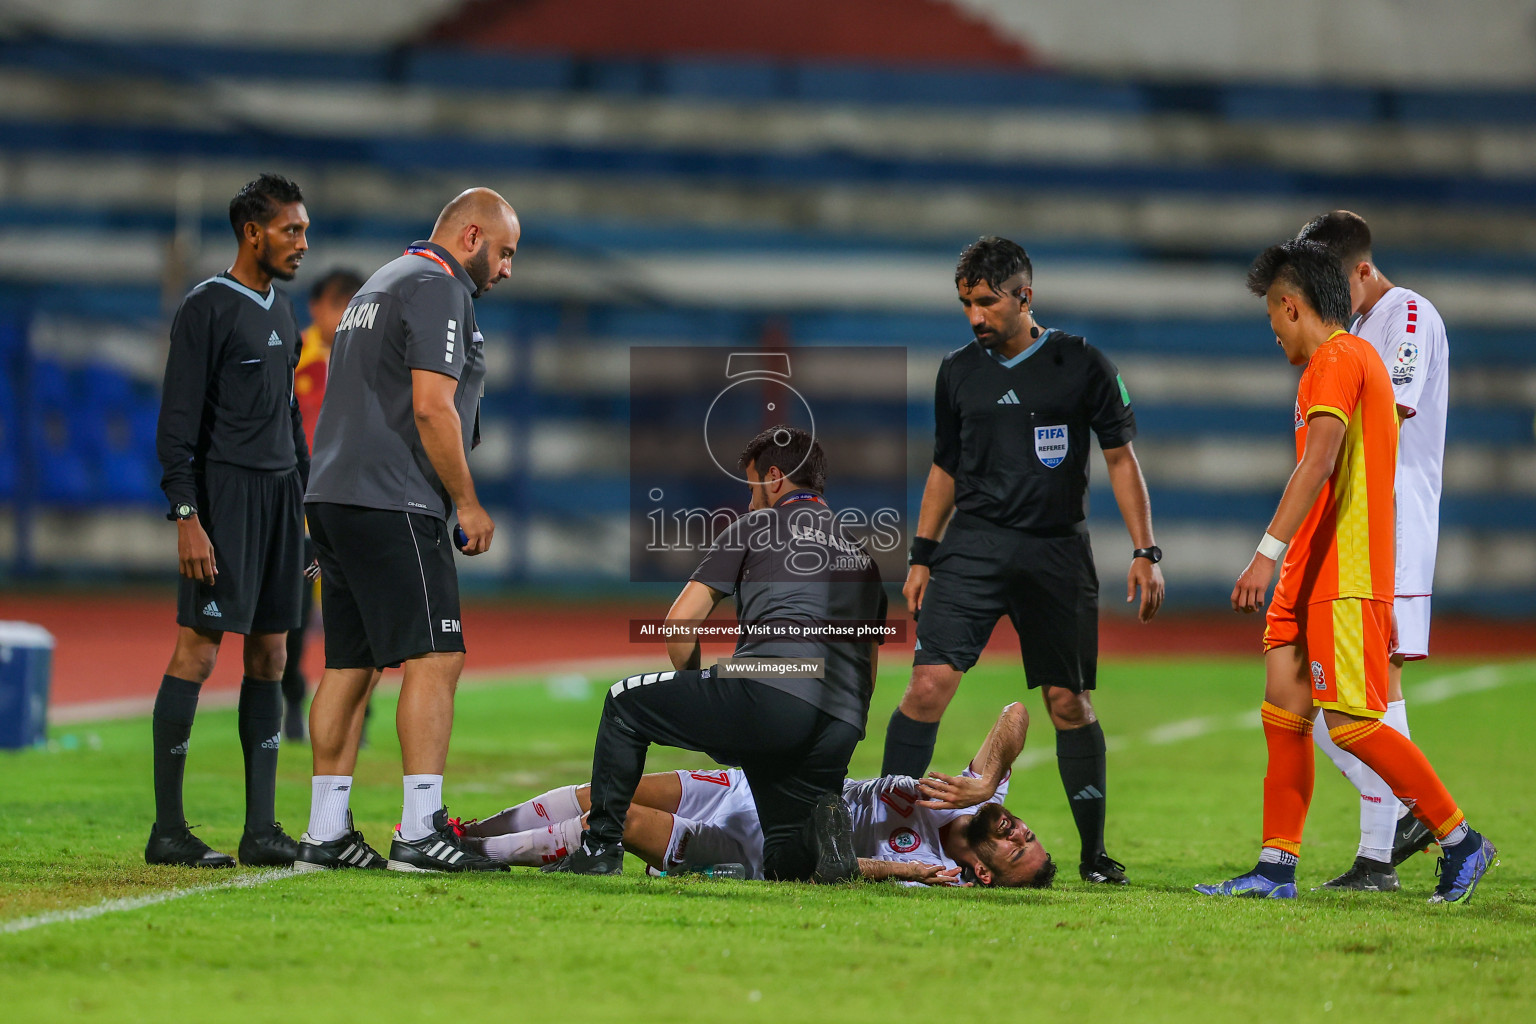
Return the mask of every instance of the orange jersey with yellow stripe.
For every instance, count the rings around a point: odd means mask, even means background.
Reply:
[[[330,348],[324,341],[317,326],[313,325],[302,332],[300,358],[294,372],[294,395],[298,405],[310,450],[313,454],[314,432],[325,390]]]
[[[1298,605],[1353,597],[1392,602],[1394,593],[1395,525],[1394,490],[1399,425],[1392,385],[1380,356],[1369,343],[1342,330],[1334,333],[1312,356],[1299,382],[1295,418],[1297,462],[1305,451],[1310,422],[1317,415],[1335,416],[1346,424],[1346,432],[1333,473],[1290,544],[1282,571],[1281,585]]]

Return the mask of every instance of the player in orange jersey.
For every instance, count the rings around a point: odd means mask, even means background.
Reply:
[[[364,280],[351,269],[337,268],[329,271],[311,286],[308,303],[311,325],[301,333],[300,359],[294,372],[293,393],[299,408],[307,440],[312,451],[315,425],[322,402],[332,343],[342,315]],[[303,593],[301,626],[288,632],[286,663],[281,685],[285,704],[283,735],[288,740],[304,740],[306,735],[303,705],[308,686],[301,669],[301,660],[309,622],[313,615],[314,587],[307,582]],[[305,565],[313,565],[315,561],[313,542],[305,535]]]
[[[1298,388],[1295,421],[1298,463],[1257,551],[1231,594],[1234,610],[1251,613],[1262,607],[1280,553],[1286,554],[1265,630],[1266,692],[1260,714],[1270,757],[1264,784],[1263,839],[1257,867],[1226,882],[1194,887],[1206,895],[1293,898],[1302,832],[1314,782],[1313,721],[1320,708],[1333,740],[1374,770],[1436,836],[1444,853],[1432,904],[1469,899],[1483,874],[1498,861],[1496,848],[1471,827],[1425,757],[1411,740],[1381,722],[1387,703],[1388,659],[1396,640],[1393,621],[1395,520],[1394,491],[1398,423],[1393,389],[1384,364],[1370,343],[1343,330],[1351,311],[1349,284],[1337,259],[1318,242],[1292,241],[1269,248],[1256,259],[1247,277],[1250,290],[1265,299],[1276,338],[1292,365],[1305,366]]]

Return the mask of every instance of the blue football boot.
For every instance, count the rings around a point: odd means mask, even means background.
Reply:
[[[1497,849],[1490,841],[1474,832],[1477,842],[1463,844],[1471,849],[1460,856],[1449,850],[1438,860],[1437,871],[1439,879],[1435,892],[1429,899],[1428,903],[1461,903],[1470,899],[1480,880],[1488,870],[1498,864]]]
[[[1195,891],[1205,895],[1273,899],[1289,899],[1297,897],[1297,888],[1295,882],[1276,882],[1256,872],[1252,872],[1217,884],[1203,884],[1194,886]]]

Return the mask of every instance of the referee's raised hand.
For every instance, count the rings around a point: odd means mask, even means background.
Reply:
[[[178,521],[178,555],[180,574],[206,586],[213,586],[217,572],[214,550],[210,539],[196,515]]]

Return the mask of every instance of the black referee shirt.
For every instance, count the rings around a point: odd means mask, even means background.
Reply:
[[[299,358],[300,338],[289,299],[273,286],[264,294],[249,289],[225,272],[194,287],[180,305],[173,320],[157,430],[157,453],[163,472],[161,485],[172,506],[197,503],[197,482],[205,462],[217,462],[254,470],[278,472],[299,467],[302,480],[308,480],[309,454],[299,410],[293,396],[293,374]]]
[[[937,376],[935,463],[955,478],[955,508],[1006,528],[1049,531],[1085,520],[1090,428],[1104,449],[1122,447],[1136,436],[1135,420],[1128,393],[1113,363],[1082,338],[1052,329],[1011,366],[1004,365],[976,341],[945,356]]]
[[[885,623],[888,604],[878,568],[861,542],[845,534],[827,505],[810,500],[782,502],[776,506],[747,513],[727,529],[690,578],[736,598],[739,623],[791,623],[813,627],[834,623]],[[825,658],[823,679],[760,676],[757,681],[797,697],[864,733],[872,691],[870,640],[824,639],[805,641],[751,639],[744,635],[734,650],[737,657],[794,659]]]

